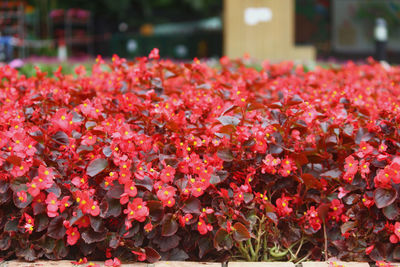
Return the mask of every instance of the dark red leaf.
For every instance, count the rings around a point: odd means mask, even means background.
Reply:
[[[233,125],[235,126],[239,124],[240,122],[240,120],[238,118],[230,116],[222,116],[218,118],[218,121],[222,122],[221,123],[221,124],[226,125]]]
[[[383,208],[388,206],[394,202],[396,200],[397,196],[397,191],[393,189],[391,189],[377,188],[374,192],[374,197],[375,203],[378,208]]]
[[[233,237],[236,241],[240,242],[241,241],[245,241],[249,239],[251,237],[249,232],[245,226],[242,223],[238,222],[233,225]]]
[[[384,207],[382,211],[386,218],[388,218],[390,220],[397,220],[398,216],[400,215],[400,211],[398,206],[397,203],[394,202],[388,206]]]
[[[302,179],[307,188],[320,189],[322,188],[322,186],[319,180],[312,175],[313,174],[307,173],[303,173],[305,174],[301,175],[301,179]]]
[[[68,136],[65,132],[61,131],[59,131],[56,133],[51,137],[56,143],[67,146],[69,145],[69,140]]]
[[[158,253],[157,251],[152,248],[148,247],[146,247],[144,248],[146,256],[146,260],[150,263],[152,263],[156,262],[161,259],[161,257]]]
[[[173,220],[172,214],[166,214],[163,221],[162,228],[162,232],[161,230],[162,236],[171,236],[175,234],[177,232],[178,228],[178,224],[174,218]]]
[[[149,215],[152,221],[159,221],[163,218],[164,214],[164,208],[161,202],[156,200],[151,200],[147,201],[147,206],[149,209]]]
[[[108,165],[108,161],[105,159],[100,158],[93,160],[88,166],[86,172],[89,176],[93,177],[95,176],[104,170]]]
[[[227,149],[223,149],[218,151],[217,150],[217,154],[219,158],[227,162],[229,162],[233,161],[234,157],[231,151],[232,150]]]
[[[100,242],[106,239],[106,233],[108,232],[95,232],[93,229],[89,228],[89,229],[83,232],[81,236],[82,236],[82,238],[85,242],[85,243],[89,244],[97,242]]]
[[[56,217],[51,220],[47,229],[47,235],[55,239],[62,239],[64,236],[66,232],[66,229],[63,224],[64,218],[61,216],[57,216],[59,217]]]
[[[223,249],[228,250],[230,250],[231,249],[233,245],[233,241],[226,229],[220,228],[216,233],[214,237],[214,247],[219,251]]]
[[[200,214],[201,203],[199,199],[194,197],[192,197],[190,198],[184,202],[184,207],[183,205],[182,209],[185,213],[189,213]]]

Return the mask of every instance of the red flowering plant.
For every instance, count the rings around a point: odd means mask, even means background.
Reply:
[[[400,68],[384,66],[372,61],[364,65],[349,63],[338,68],[317,69],[306,72],[302,66],[286,62],[273,65],[265,62],[261,71],[246,67],[242,62],[222,58],[217,70],[196,59],[191,63],[177,63],[161,59],[156,49],[150,55],[130,62],[115,56],[109,64],[98,58],[90,75],[80,66],[74,75],[65,75],[58,69],[51,78],[37,68],[35,77],[25,77],[6,65],[0,71],[0,258],[16,257],[31,261],[39,258],[80,260],[76,262],[85,263],[89,260],[105,260],[108,266],[119,266],[121,261],[194,260],[226,260],[239,257],[249,260],[325,260],[331,258],[343,260],[367,260],[381,262],[400,260],[400,218],[398,197],[400,180],[399,95]]]

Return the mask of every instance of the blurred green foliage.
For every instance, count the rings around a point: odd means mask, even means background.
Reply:
[[[90,10],[96,16],[101,16],[107,21],[118,23],[123,21],[134,26],[139,26],[144,23],[158,23],[193,20],[219,15],[222,11],[222,0],[90,0],[47,0],[52,9],[60,8],[64,9],[75,8],[80,8]],[[30,0],[35,3],[38,0]]]

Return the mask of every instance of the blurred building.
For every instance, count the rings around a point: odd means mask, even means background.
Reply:
[[[98,0],[94,1],[80,0],[0,0],[0,61],[9,60],[17,57],[22,58],[34,55],[56,56],[60,46],[65,46],[68,56],[73,57],[95,56],[99,54],[109,56],[115,53],[129,58],[148,54],[153,47],[159,47],[162,56],[179,59],[187,59],[195,57],[221,57],[224,52],[224,31],[228,23],[224,19],[224,9],[227,3],[241,3],[237,0],[154,0],[149,1],[137,0]],[[292,24],[289,38],[293,47],[314,46],[318,58],[326,59],[332,57],[342,59],[364,58],[373,54],[374,47],[373,28],[375,19],[380,16],[386,19],[389,33],[388,50],[390,61],[400,61],[400,0],[273,0],[275,8],[293,1],[293,11],[279,16],[291,16],[283,19]],[[262,25],[268,26],[278,15],[272,10],[272,20],[261,22],[257,26],[260,34],[271,34],[263,31]],[[286,26],[278,24],[271,35],[271,39],[282,31],[288,32]],[[241,10],[239,15],[229,20],[242,21],[246,19],[245,10]],[[247,17],[251,25],[255,19],[251,11]],[[253,7],[263,8],[261,3]],[[253,51],[246,51],[251,55]],[[254,0],[255,3],[263,0]]]

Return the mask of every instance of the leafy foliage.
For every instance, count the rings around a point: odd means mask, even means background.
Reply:
[[[88,76],[84,67],[77,67],[74,75],[63,75],[60,68],[51,78],[37,68],[35,76],[27,77],[6,66],[0,69],[0,178],[0,258],[16,256],[30,261],[44,256],[49,259],[76,258],[103,260],[110,266],[133,260],[154,262],[160,259],[191,260],[226,260],[232,257],[250,260],[322,260],[331,256],[343,260],[399,260],[400,223],[398,194],[400,181],[399,94],[400,68],[383,66],[375,62],[358,66],[351,63],[335,69],[318,69],[307,72],[289,62],[273,65],[265,63],[260,71],[248,68],[241,62],[221,58],[221,69],[213,69],[197,60],[192,63],[174,63],[168,60],[159,60],[156,49],[149,56],[130,62],[115,56],[109,65],[99,58]]]

